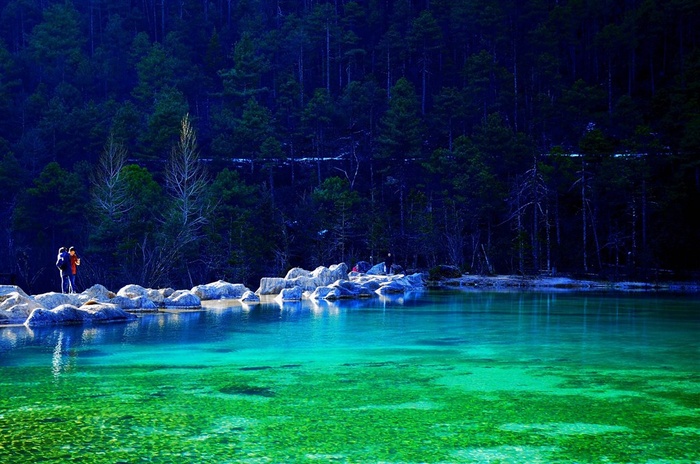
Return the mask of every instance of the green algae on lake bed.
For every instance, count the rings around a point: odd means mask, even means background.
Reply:
[[[543,322],[530,314],[505,311],[492,322],[477,317],[462,300],[450,313],[416,315],[413,308],[398,306],[386,311],[345,311],[335,316],[303,314],[289,320],[250,325],[250,317],[240,313],[222,321],[215,318],[182,327],[182,321],[154,338],[145,337],[144,345],[124,344],[124,335],[110,345],[74,347],[43,355],[32,349],[26,360],[12,357],[12,351],[0,353],[0,462],[184,462],[212,463],[235,462],[472,462],[535,463],[540,462],[691,463],[700,461],[700,373],[696,318],[667,341],[654,332],[660,324],[618,325],[614,330],[624,334],[624,347],[612,343],[611,327],[586,326],[596,345],[583,344],[571,327]],[[198,329],[203,332],[195,341],[190,338]],[[451,343],[424,343],[433,338]],[[93,356],[97,349],[110,355]]]

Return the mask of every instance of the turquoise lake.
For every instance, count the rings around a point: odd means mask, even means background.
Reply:
[[[131,323],[32,329],[21,327],[0,328],[0,463],[46,462],[115,463],[566,463],[700,463],[700,297],[658,293],[494,292],[428,291],[401,298],[332,303],[267,303],[249,307],[219,302],[205,311],[141,315]]]

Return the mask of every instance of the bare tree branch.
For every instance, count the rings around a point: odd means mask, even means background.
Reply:
[[[179,143],[173,148],[166,172],[166,185],[175,204],[174,217],[175,222],[181,226],[181,238],[187,242],[194,240],[197,231],[207,220],[207,214],[211,209],[205,198],[207,186],[207,177],[205,169],[200,162],[196,136],[190,121],[189,115],[185,115],[181,124],[181,131]]]
[[[129,200],[124,181],[123,183],[122,171],[127,159],[127,151],[123,146],[115,141],[111,133],[103,152],[98,161],[97,168],[91,173],[91,181],[93,188],[93,197],[96,205],[99,210],[111,218],[116,218],[131,209],[133,206]]]

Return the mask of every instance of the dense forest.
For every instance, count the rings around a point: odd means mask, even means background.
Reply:
[[[83,261],[77,278],[81,289],[98,282],[114,290],[127,283],[183,288],[220,279],[256,287],[260,276],[279,276],[295,265],[308,269],[341,262],[382,261],[388,250],[406,270],[425,270],[447,263],[471,273],[560,273],[646,279],[693,277],[700,267],[700,231],[696,224],[700,191],[700,0],[692,0],[82,0],[0,0],[0,259],[3,277],[34,293],[60,289],[55,260],[59,246],[75,246]]]

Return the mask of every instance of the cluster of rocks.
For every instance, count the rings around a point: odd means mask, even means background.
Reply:
[[[675,287],[670,284],[661,284],[657,283],[625,281],[615,282],[598,280],[576,279],[564,276],[553,277],[549,276],[522,276],[504,275],[486,276],[465,274],[457,277],[451,276],[438,281],[433,281],[432,285],[444,287],[452,287],[497,290],[526,290],[566,291],[574,290],[581,291],[587,290],[596,291],[604,290],[619,291],[675,290]],[[687,291],[691,288],[686,284],[681,291]]]
[[[193,291],[187,290],[159,289],[147,289],[137,285],[127,285],[115,293],[98,284],[81,293],[65,294],[52,292],[29,296],[18,286],[6,285],[0,286],[0,324],[23,324],[31,327],[45,325],[96,322],[127,321],[138,317],[133,313],[144,312],[156,312],[164,308],[201,309],[201,300]]]
[[[322,266],[310,271],[299,268],[292,268],[284,278],[263,278],[257,291],[256,295],[277,295],[275,299],[282,302],[289,301],[298,301],[303,299],[320,300],[329,300],[367,298],[382,295],[394,295],[422,289],[424,285],[422,275],[417,273],[412,275],[397,274],[387,275],[379,274],[379,268],[383,269],[383,263],[372,268],[367,273],[349,272],[346,263],[341,263],[327,268]]]
[[[323,300],[366,298],[382,295],[395,295],[423,288],[423,275],[384,275],[379,273],[384,264],[379,264],[366,273],[348,272],[347,264],[341,263],[328,268],[321,266],[312,271],[296,268],[290,270],[284,278],[267,277],[262,279],[256,293],[241,284],[234,284],[222,281],[196,286],[190,290],[150,289],[135,285],[127,285],[115,293],[100,285],[96,285],[78,294],[64,294],[52,292],[33,296],[27,295],[20,287],[9,285],[0,285],[0,325],[23,324],[30,327],[46,325],[94,322],[127,321],[137,318],[136,313],[169,310],[201,309],[204,300],[237,300],[246,305],[259,303],[261,296],[275,295],[274,299],[280,302],[299,301],[303,299]]]

